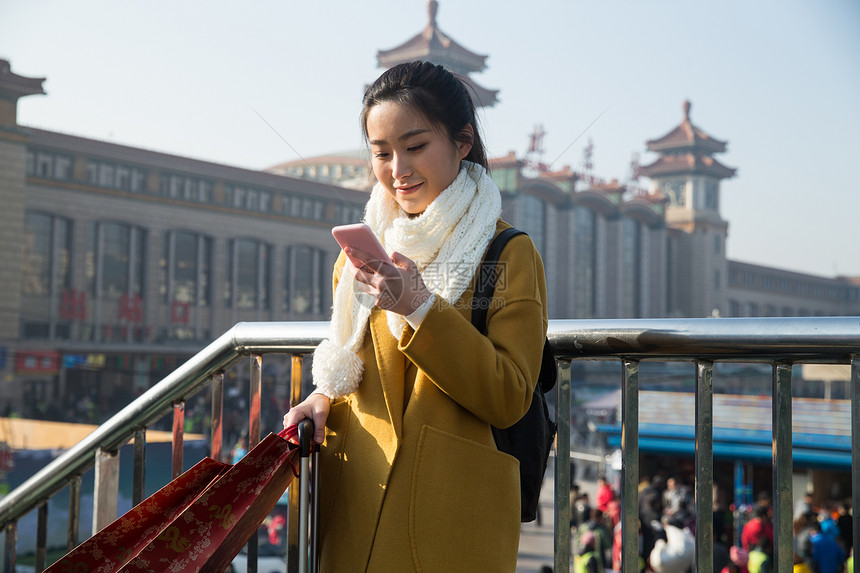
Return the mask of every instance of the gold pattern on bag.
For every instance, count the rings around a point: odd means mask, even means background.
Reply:
[[[83,562],[78,562],[76,563],[69,563],[63,564],[62,569],[63,573],[88,573],[89,569],[87,565]]]
[[[165,541],[168,548],[178,553],[181,553],[188,549],[191,544],[189,539],[181,536],[180,529],[176,526],[171,526],[164,531],[158,538],[159,539]]]
[[[232,509],[232,505],[228,504],[223,506],[213,505],[208,508],[212,519],[221,521],[221,526],[225,529],[229,529],[236,521],[236,516],[231,513]]]

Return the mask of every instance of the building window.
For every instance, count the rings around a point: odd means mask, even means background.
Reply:
[[[540,253],[544,253],[545,249],[546,206],[543,200],[533,195],[527,194],[522,194],[520,200],[520,228],[528,234]]]
[[[64,180],[71,179],[72,172],[71,171],[72,161],[71,157],[53,152],[41,150],[27,150],[26,155],[26,175],[45,179]]]
[[[26,296],[50,296],[70,287],[71,281],[71,260],[72,226],[70,221],[50,214],[28,211],[25,215],[23,250],[21,293]]]
[[[107,188],[112,188],[116,186],[114,176],[115,169],[113,165],[105,163],[101,163],[99,166],[98,185]]]
[[[172,231],[165,234],[163,255],[159,263],[161,273],[160,294],[164,302],[185,304],[195,307],[209,307],[210,301],[212,239],[195,233],[183,231]]]
[[[719,208],[718,191],[719,187],[718,182],[711,180],[705,180],[704,208],[707,209],[717,211]]]
[[[212,192],[213,186],[211,182],[204,180],[200,180],[198,187],[198,193],[197,200],[202,203],[210,203],[212,200]]]
[[[641,252],[642,248],[641,239],[641,222],[624,217],[622,225],[622,313],[621,318],[639,318],[641,314],[640,294],[641,276]]]
[[[289,201],[290,207],[289,216],[296,218],[301,218],[301,199],[298,197],[292,196]]]
[[[729,300],[729,317],[737,317],[741,316],[741,307],[740,303],[736,300]]]
[[[754,317],[760,316],[759,311],[759,304],[750,302],[747,306],[747,316]]]
[[[322,295],[326,279],[325,251],[308,246],[300,245],[287,248],[286,254],[286,267],[284,290],[281,308],[285,312],[298,315],[323,315]]]
[[[714,273],[714,289],[718,291],[721,287],[721,274],[719,270],[715,270]]]
[[[271,209],[272,193],[260,189],[231,185],[225,187],[226,203],[234,208],[258,212],[267,212]]]
[[[718,254],[721,252],[722,247],[722,243],[721,238],[719,235],[715,235],[714,238],[714,252]]]
[[[86,160],[87,183],[100,187],[128,191],[140,192],[145,190],[146,172],[136,167],[94,160]],[[71,178],[71,161],[68,168],[69,172],[69,178]]]
[[[574,282],[572,294],[574,298],[574,315],[578,318],[593,318],[596,313],[595,291],[596,271],[596,221],[597,215],[592,211],[583,207],[575,207],[574,212],[574,234],[573,238],[574,266],[577,270],[574,274]]]
[[[145,190],[145,186],[146,176],[144,172],[139,169],[135,168],[131,168],[130,186],[130,190],[134,192],[140,192]]]
[[[672,206],[683,207],[686,203],[686,181],[682,179],[664,181],[661,186],[662,194],[670,199],[670,203]]]
[[[211,181],[200,179],[193,177],[179,174],[163,173],[160,176],[160,194],[175,199],[181,199],[185,201],[207,203],[211,201],[211,197],[213,185]]]
[[[269,296],[271,247],[259,241],[251,239],[237,239],[229,241],[228,254],[227,279],[225,283],[225,303],[228,307],[243,310],[261,310],[269,308]]]
[[[363,208],[347,204],[334,203],[334,222],[337,224],[347,224],[361,221],[363,216]]]
[[[95,297],[108,300],[117,300],[125,296],[144,298],[144,292],[146,260],[146,231],[139,227],[117,222],[92,223],[88,233],[88,248],[86,258],[85,270],[91,294]]]

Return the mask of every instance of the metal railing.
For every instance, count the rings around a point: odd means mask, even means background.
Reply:
[[[713,515],[711,491],[713,483],[713,371],[715,361],[764,362],[772,364],[773,437],[774,571],[790,571],[793,563],[792,516],[791,366],[796,363],[851,364],[852,507],[860,507],[860,437],[856,431],[860,420],[860,317],[816,318],[576,320],[551,320],[548,335],[558,361],[557,409],[559,444],[570,444],[571,361],[579,359],[618,360],[622,366],[622,461],[621,480],[622,534],[622,572],[638,573],[639,387],[639,362],[645,360],[682,360],[696,363],[695,497],[697,570],[707,572],[713,569]],[[230,330],[0,501],[0,525],[5,531],[4,572],[14,572],[18,521],[31,511],[37,510],[36,571],[45,569],[48,499],[68,486],[70,495],[68,548],[76,547],[80,512],[81,474],[95,466],[94,532],[117,517],[118,448],[134,439],[133,504],[142,500],[144,495],[145,429],[173,409],[173,476],[179,475],[183,468],[182,450],[185,400],[210,385],[212,398],[211,457],[221,459],[224,372],[246,356],[250,356],[250,395],[249,448],[260,440],[262,354],[281,353],[292,354],[291,405],[301,400],[302,360],[327,334],[327,322],[295,322],[291,323],[239,323]],[[555,470],[555,572],[570,568],[569,448],[558,448]],[[287,571],[298,571],[297,511],[289,511]],[[860,546],[860,518],[854,513],[854,546]],[[298,492],[290,491],[290,507],[298,506]],[[249,570],[254,570],[254,547],[249,548]]]

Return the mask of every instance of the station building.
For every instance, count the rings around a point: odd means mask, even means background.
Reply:
[[[94,423],[133,398],[238,321],[327,320],[331,302],[330,271],[339,250],[330,233],[331,226],[360,221],[371,180],[365,153],[353,152],[276,165],[267,170],[251,170],[20,125],[17,120],[18,99],[43,94],[42,79],[14,73],[9,62],[0,60],[0,278],[0,401],[7,414],[64,418],[85,397]],[[645,146],[658,157],[640,170],[651,186],[602,180],[567,167],[553,172],[513,153],[491,160],[492,176],[503,193],[503,217],[531,235],[546,264],[550,318],[599,318],[840,315],[860,313],[860,280],[843,277],[829,278],[727,260],[728,224],[720,214],[721,183],[737,173],[714,157],[728,146],[691,122],[689,102],[684,104],[682,122]],[[450,66],[470,85],[480,105],[495,105],[498,91],[481,87],[469,75],[485,68],[486,57],[471,52],[440,31],[436,21],[437,2],[430,1],[427,28],[403,44],[376,55],[383,68],[412,59],[428,59]]]

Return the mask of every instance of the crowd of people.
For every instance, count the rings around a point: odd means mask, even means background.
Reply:
[[[660,573],[685,573],[695,571],[696,520],[692,487],[677,477],[644,477],[639,484],[639,570]],[[763,491],[753,506],[740,511],[726,503],[724,493],[715,484],[713,496],[714,571],[725,573],[773,573],[774,528],[771,495]],[[849,501],[816,504],[814,496],[810,491],[794,506],[794,573],[853,573],[853,520]],[[621,511],[620,500],[605,478],[600,476],[594,502],[575,482],[571,486],[571,523],[574,560],[576,573],[600,573],[621,568]],[[736,519],[745,520],[738,537],[735,530]]]

